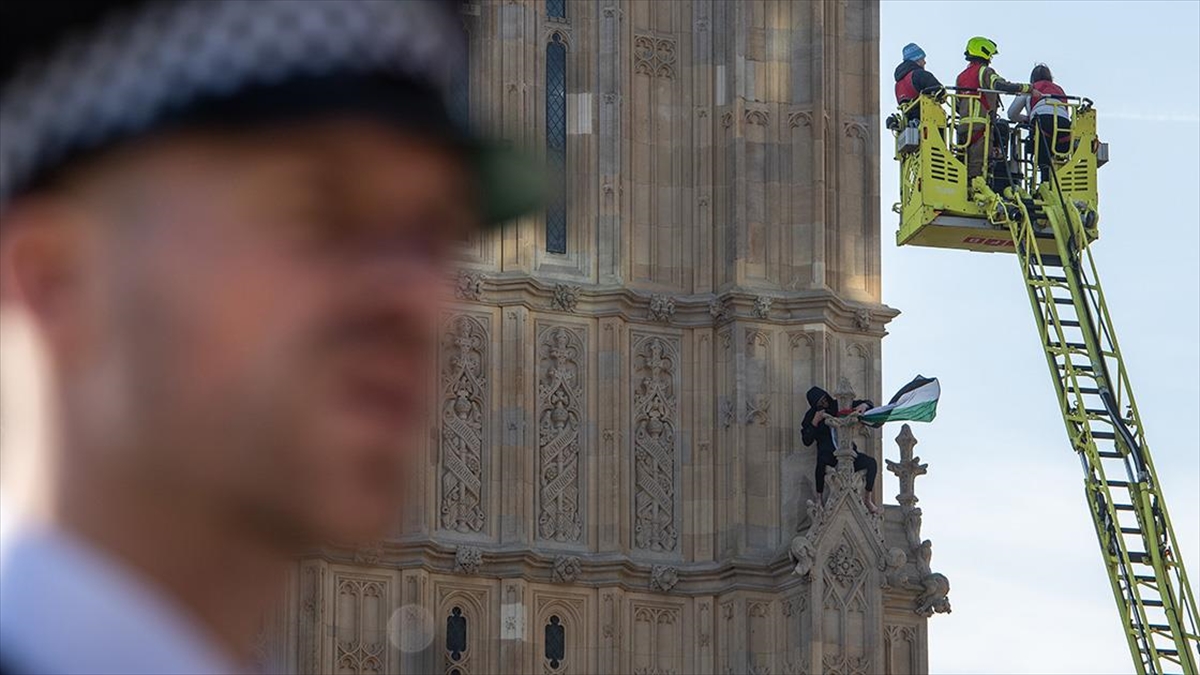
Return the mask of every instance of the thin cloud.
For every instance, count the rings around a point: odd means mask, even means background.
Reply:
[[[1130,112],[1108,112],[1103,115],[1105,119],[1111,119],[1127,121],[1146,122],[1185,123],[1192,124],[1200,123],[1200,114],[1192,113],[1152,113]]]

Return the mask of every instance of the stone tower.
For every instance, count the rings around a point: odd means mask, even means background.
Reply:
[[[278,667],[305,673],[919,673],[927,670],[925,617],[949,609],[946,578],[931,571],[911,481],[925,469],[912,455],[912,434],[901,434],[901,503],[875,518],[850,493],[862,479],[844,460],[830,477],[826,507],[813,506],[815,451],[799,440],[806,390],[815,383],[839,394],[880,398],[880,341],[896,311],[880,304],[878,6],[871,0],[478,0],[463,9],[471,61],[453,105],[474,127],[544,155],[562,192],[546,209],[470,242],[457,282],[457,305],[446,311],[434,410],[400,531],[356,550],[325,549],[299,563],[285,604],[263,632],[262,658]],[[840,434],[881,460],[879,432],[849,427]]]

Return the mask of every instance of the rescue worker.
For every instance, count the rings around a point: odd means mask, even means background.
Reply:
[[[964,54],[968,64],[955,80],[958,95],[979,93],[979,98],[960,97],[958,101],[958,116],[963,117],[978,115],[989,119],[987,127],[992,130],[991,145],[994,157],[1003,160],[1008,139],[1008,126],[1001,123],[997,115],[999,96],[996,91],[1017,94],[1028,93],[1029,85],[1009,82],[1001,77],[991,66],[991,61],[999,53],[995,42],[985,37],[976,36],[968,41]],[[986,130],[982,125],[959,124],[959,143],[968,143],[966,155],[969,180],[983,174],[985,145],[984,135]],[[980,109],[976,112],[972,106],[977,99]]]
[[[1054,144],[1054,151],[1060,154],[1069,152],[1071,139],[1071,112],[1068,106],[1054,104],[1067,102],[1065,91],[1053,81],[1052,72],[1046,64],[1037,64],[1031,72],[1030,81],[1031,91],[1016,98],[1008,109],[1008,118],[1014,122],[1030,122],[1031,132],[1038,134],[1037,147],[1037,161],[1042,173],[1042,180],[1048,180],[1052,157],[1049,145]]]
[[[944,96],[944,87],[934,75],[925,69],[926,61],[926,54],[920,46],[914,43],[909,43],[903,48],[902,55],[903,60],[894,71],[896,102],[901,107],[923,94],[930,94],[936,96]],[[917,120],[920,116],[920,107],[914,105],[906,111],[907,120]]]
[[[836,430],[825,423],[826,418],[836,418],[855,411],[864,412],[872,407],[871,401],[857,400],[853,401],[851,410],[839,411],[836,400],[820,387],[813,386],[806,394],[810,407],[802,421],[801,430],[802,440],[805,446],[810,446],[815,442],[817,446],[817,460],[815,472],[815,483],[818,499],[823,504],[824,479],[827,467],[836,467],[838,460],[835,454],[837,447]],[[873,501],[873,489],[878,469],[877,461],[872,456],[857,452],[857,446],[852,446],[856,454],[852,464],[855,471],[865,471],[865,492],[862,498],[863,503],[870,513],[877,513],[878,509]]]

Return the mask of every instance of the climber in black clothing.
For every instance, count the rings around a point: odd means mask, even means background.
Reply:
[[[801,428],[802,440],[807,447],[817,442],[816,487],[819,499],[823,499],[824,479],[827,467],[835,467],[838,462],[835,453],[837,447],[836,430],[825,423],[825,418],[836,417],[856,411],[862,412],[873,407],[869,400],[854,400],[851,409],[839,412],[836,400],[821,388],[814,386],[806,393],[810,407],[803,420]],[[878,468],[876,460],[868,455],[858,452],[857,447],[852,445],[856,453],[853,463],[854,471],[866,471],[865,491],[863,503],[871,513],[878,513],[872,494]]]

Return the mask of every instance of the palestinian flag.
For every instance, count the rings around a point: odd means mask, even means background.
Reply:
[[[931,422],[935,417],[937,404],[940,396],[940,386],[936,378],[927,378],[919,375],[910,382],[902,387],[891,399],[887,405],[871,409],[862,414],[861,421],[870,426],[877,427],[886,422],[899,421]]]

